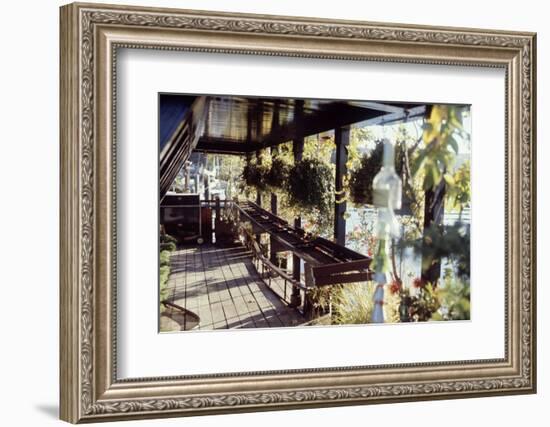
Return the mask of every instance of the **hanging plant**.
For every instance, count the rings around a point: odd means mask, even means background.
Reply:
[[[290,204],[304,211],[317,211],[320,216],[327,216],[332,208],[334,199],[334,191],[332,171],[329,165],[316,159],[303,159],[294,165],[289,171],[287,188]]]
[[[359,166],[350,172],[349,177],[349,191],[352,202],[358,205],[373,205],[373,193],[372,186],[374,177],[381,169],[383,161],[383,141],[377,141],[374,149],[365,154],[361,157]],[[395,149],[395,167],[397,175],[402,177],[405,160],[405,154],[403,144],[396,144]]]
[[[273,190],[280,190],[284,189],[287,182],[290,170],[290,166],[288,162],[279,157],[272,158],[271,167],[265,176],[265,183]]]
[[[266,176],[269,171],[266,166],[257,163],[247,162],[244,167],[242,173],[242,179],[248,188],[253,188],[259,191],[263,191],[267,189]]]

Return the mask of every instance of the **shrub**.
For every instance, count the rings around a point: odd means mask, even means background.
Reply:
[[[161,241],[160,246],[160,250],[163,251],[172,251],[176,250],[177,247],[175,243],[174,242],[170,242],[162,243]]]
[[[160,266],[170,266],[170,255],[171,255],[170,251],[166,250],[162,250],[160,253],[159,259],[160,263]]]
[[[445,274],[443,285],[437,289],[437,294],[441,303],[440,309],[431,317],[435,320],[470,320],[470,284],[469,280],[455,277],[451,274]]]
[[[160,266],[159,273],[159,298],[161,302],[168,298],[168,289],[167,284],[171,269],[170,264],[171,252],[176,249],[177,240],[173,237],[165,233],[160,233],[160,247],[159,262]],[[160,312],[164,308],[160,305]]]
[[[332,296],[333,324],[361,324],[370,323],[373,309],[374,308],[373,297],[376,284],[373,282],[365,282],[361,283],[351,283],[335,287]]]
[[[174,237],[170,235],[165,233],[161,233],[160,236],[160,242],[161,244],[168,243],[174,243],[175,246],[177,243],[177,239]]]
[[[170,272],[170,267],[165,265],[160,267],[160,300],[161,302],[167,299],[168,295],[168,291],[167,284]]]

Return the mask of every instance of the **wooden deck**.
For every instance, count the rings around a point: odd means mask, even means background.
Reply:
[[[299,325],[305,322],[301,314],[295,309],[289,307],[263,283],[253,266],[249,252],[242,246],[221,247],[207,244],[179,249],[172,254],[171,263],[172,271],[168,282],[169,294],[168,300],[198,315],[200,319],[197,329],[205,330],[243,328],[259,328],[293,326]],[[161,332],[180,330],[177,322],[161,321]]]

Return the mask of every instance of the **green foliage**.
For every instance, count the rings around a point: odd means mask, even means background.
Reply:
[[[416,254],[423,255],[423,270],[428,268],[434,261],[443,258],[448,258],[455,265],[456,273],[459,277],[466,278],[470,277],[470,229],[469,225],[458,222],[449,226],[441,226],[433,225],[426,229],[422,238],[411,240],[403,240],[398,244],[403,247],[408,246],[413,247]]]
[[[441,306],[437,313],[434,313],[433,320],[470,320],[470,283],[469,279],[459,279],[455,277],[450,269],[447,269],[442,285],[437,289],[437,293]]]
[[[449,174],[456,155],[460,149],[456,140],[456,136],[464,133],[462,122],[462,114],[460,108],[446,105],[433,105],[430,115],[426,120],[424,124],[423,137],[424,147],[420,149],[412,164],[412,173],[423,175],[423,189],[428,190],[434,188],[439,185],[443,178],[449,186],[453,184],[453,177]]]
[[[174,237],[170,235],[163,232],[161,232],[160,237],[160,242],[161,244],[168,243],[172,243],[177,244],[177,239]]]
[[[269,186],[272,191],[284,190],[287,182],[290,170],[290,164],[285,158],[277,156],[273,158],[271,162],[271,166],[266,174],[264,179],[265,183]]]
[[[243,168],[242,175],[242,179],[247,187],[253,188],[258,191],[264,191],[267,189],[266,176],[269,170],[265,165],[254,162],[247,162]]]
[[[440,308],[440,304],[437,293],[433,286],[428,283],[418,286],[416,293],[411,295],[409,290],[402,291],[401,296],[401,303],[399,309],[401,321],[408,322],[412,321],[415,322],[426,321],[430,320],[436,311]]]
[[[304,144],[303,157],[316,159],[328,165],[332,166],[331,161],[334,151],[336,147],[334,137],[335,136],[325,134],[323,135],[315,135],[305,138]]]
[[[170,260],[171,252],[168,250],[162,250],[160,253],[159,260],[160,266],[170,266]]]
[[[361,152],[368,148],[372,149],[373,144],[376,142],[372,130],[368,127],[352,127],[350,131],[350,141],[347,152],[347,162],[346,164],[348,171],[353,170],[358,167],[362,156]]]
[[[315,287],[308,291],[307,297],[312,306],[314,315],[315,317],[324,315],[326,313],[330,313],[332,305],[332,297],[335,291],[336,287],[332,286],[325,286],[323,287]]]
[[[164,265],[160,267],[160,300],[161,302],[167,299],[168,295],[168,291],[167,284],[170,272],[170,267],[166,265]]]
[[[218,179],[226,183],[226,198],[231,199],[238,196],[242,173],[245,163],[243,156],[227,155],[208,155],[211,156],[217,156],[220,160],[221,166],[219,172]]]
[[[461,211],[470,204],[471,196],[470,162],[466,162],[459,168],[455,172],[452,176],[450,181],[446,180],[447,185],[446,198],[446,205],[450,210]]]
[[[166,243],[160,243],[160,250],[163,251],[172,251],[176,250],[177,247],[175,243],[173,242],[168,242]]]
[[[184,184],[184,180],[183,178],[179,173],[172,184],[172,190],[176,193],[183,193],[185,185]],[[182,167],[182,173],[184,169]]]
[[[299,162],[295,163],[289,171],[288,182],[289,202],[303,211],[309,212],[314,211],[320,216],[327,216],[333,207],[334,197],[334,188],[331,168],[325,163],[319,160],[307,158]]]
[[[359,166],[350,172],[349,182],[350,196],[352,201],[358,205],[366,204],[373,205],[372,192],[372,185],[375,175],[379,172],[382,165],[383,148],[383,144],[377,143],[374,149],[370,152],[363,155],[359,161]]]
[[[168,291],[167,284],[171,269],[170,262],[171,252],[176,249],[176,243],[177,241],[174,237],[162,232],[161,231],[160,238],[160,243],[159,266],[160,264],[159,273],[159,297],[161,302],[168,298]],[[162,311],[162,304],[160,308]]]

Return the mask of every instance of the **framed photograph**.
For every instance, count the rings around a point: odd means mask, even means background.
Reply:
[[[71,423],[526,393],[536,392],[536,145],[535,140],[536,36],[530,33],[88,4],[72,4],[61,7],[61,178],[61,220],[60,347],[61,418]]]

